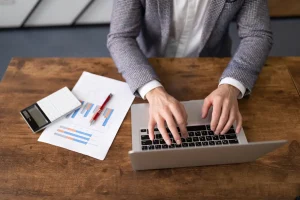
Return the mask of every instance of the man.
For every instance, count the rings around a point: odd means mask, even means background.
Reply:
[[[154,126],[157,126],[167,144],[172,144],[165,128],[166,123],[177,143],[181,143],[180,136],[176,127],[178,126],[182,135],[187,137],[187,115],[183,105],[165,91],[152,67],[146,59],[150,57],[193,57],[206,56],[219,57],[230,56],[231,43],[228,34],[229,23],[235,18],[238,26],[238,31],[241,41],[236,53],[231,60],[220,79],[219,86],[205,99],[202,111],[202,118],[206,117],[210,107],[213,106],[211,129],[217,134],[225,134],[236,120],[236,133],[240,131],[242,124],[242,118],[238,106],[238,99],[250,93],[272,46],[272,37],[267,4],[267,0],[115,0],[111,23],[111,28],[108,37],[108,47],[117,67],[129,85],[134,94],[148,100],[149,104],[149,123],[148,127],[150,138],[154,139]]]

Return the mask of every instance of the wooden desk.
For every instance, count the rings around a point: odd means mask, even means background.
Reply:
[[[251,163],[229,165],[213,166],[133,172],[127,153],[131,148],[131,131],[130,112],[126,117],[105,160],[101,161],[67,150],[46,144],[37,142],[39,134],[33,135],[19,114],[19,110],[42,98],[64,86],[72,88],[84,70],[116,79],[122,80],[116,69],[112,60],[108,58],[100,58],[78,59],[72,58],[60,59],[56,58],[34,59],[15,58],[11,62],[3,80],[0,84],[0,138],[0,199],[128,199],[132,200],[159,199],[269,199],[293,199],[300,194],[300,110],[300,100],[286,65],[288,58],[273,58],[269,59],[258,81],[251,97],[240,101],[240,107],[244,120],[244,128],[249,141],[259,141],[289,139],[289,144]],[[170,93],[180,100],[203,99],[216,87],[220,76],[229,59],[198,58],[200,59],[151,59],[151,62],[162,79],[162,82]],[[135,103],[143,101],[139,99]]]
[[[300,1],[298,0],[284,0],[286,1],[280,0],[268,0],[268,3],[271,17],[299,17],[300,15]]]
[[[299,94],[300,96],[300,59],[296,57],[292,58],[289,58],[289,61],[287,63],[288,68],[291,76],[296,88],[297,88]]]

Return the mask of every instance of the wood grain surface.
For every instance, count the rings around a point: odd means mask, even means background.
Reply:
[[[131,147],[131,130],[130,111],[127,115],[104,161],[100,161],[68,150],[43,143],[37,142],[39,134],[32,134],[30,130],[19,114],[20,110],[55,91],[65,86],[72,88],[84,70],[115,79],[122,80],[110,58],[13,58],[3,80],[0,84],[0,199],[52,199],[104,199],[115,200],[120,199],[137,200],[186,199],[184,200],[205,199],[211,200],[236,199],[278,199],[282,200],[293,199],[300,193],[300,99],[286,65],[290,59],[294,62],[300,58],[270,58],[267,62],[250,97],[240,100],[239,104],[243,119],[243,126],[249,141],[262,141],[288,139],[289,143],[283,147],[251,163],[173,169],[153,170],[137,172],[133,171],[127,154]],[[154,59],[150,61],[160,77],[165,88],[179,100],[203,99],[217,87],[219,77],[229,61],[229,58],[219,59],[210,58],[188,59]],[[144,101],[140,99],[136,99],[135,103]]]
[[[300,96],[300,61],[297,57],[295,58],[290,58],[289,62],[288,63],[288,67],[290,74],[299,94]]]
[[[298,0],[268,0],[269,4],[269,8],[271,17],[299,17],[300,15],[300,1]]]

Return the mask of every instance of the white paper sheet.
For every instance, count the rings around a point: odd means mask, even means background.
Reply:
[[[80,153],[102,160],[104,160],[107,153],[117,133],[119,128],[127,113],[134,99],[134,98],[127,84],[123,82],[92,74],[84,71],[83,73],[72,91],[77,98],[82,101],[82,105],[80,109],[76,110],[62,119],[56,122],[44,130],[38,141],[47,143],[74,151]],[[94,113],[102,104],[111,92],[113,96],[96,122],[91,127],[89,121]]]

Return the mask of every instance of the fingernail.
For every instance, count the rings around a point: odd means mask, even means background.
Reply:
[[[181,140],[176,140],[176,142],[178,145],[181,144]]]
[[[169,140],[166,141],[167,145],[171,145],[171,141]]]

